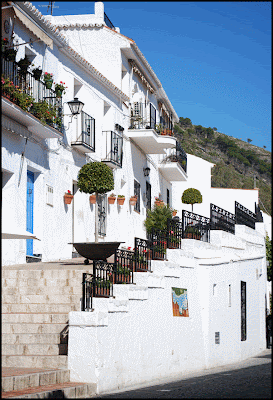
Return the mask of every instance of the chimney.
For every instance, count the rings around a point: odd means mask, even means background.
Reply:
[[[102,2],[98,1],[100,2],[95,2],[94,10],[95,12],[95,16],[102,19],[104,22],[104,6],[103,2]]]

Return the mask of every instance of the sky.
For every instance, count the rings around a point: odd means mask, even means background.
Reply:
[[[251,138],[251,144],[271,150],[271,33],[271,15],[272,7],[271,2],[253,1],[240,2],[232,1],[223,2],[137,1],[126,1],[122,2],[104,1],[104,10],[113,25],[120,28],[120,32],[134,40],[161,82],[164,89],[176,112],[179,117],[190,118],[193,124],[216,128],[219,132],[246,141]],[[94,1],[76,2],[54,1],[53,15],[94,14]],[[44,15],[49,14],[48,1],[31,2]]]

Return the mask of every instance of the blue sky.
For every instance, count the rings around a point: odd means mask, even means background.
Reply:
[[[251,139],[253,144],[271,150],[271,2],[178,2],[163,1],[157,2],[128,1],[124,2],[104,1],[105,12],[114,25],[120,28],[120,32],[134,40],[159,78],[179,117],[189,117],[193,124],[217,128],[219,132],[244,140]],[[94,2],[61,2],[55,1],[53,15],[94,14]],[[50,2],[31,2],[46,16],[48,7],[39,7]]]

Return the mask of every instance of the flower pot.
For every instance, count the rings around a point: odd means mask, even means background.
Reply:
[[[65,194],[64,196],[64,200],[65,204],[71,204],[72,200],[74,196],[71,194]]]
[[[89,199],[91,204],[95,204],[96,202],[96,195],[90,195]]]
[[[163,201],[159,200],[156,200],[155,203],[156,206],[159,206],[163,205]]]
[[[46,80],[45,85],[47,89],[51,89],[52,87],[53,81],[47,81]]]
[[[39,81],[41,77],[42,73],[42,70],[38,70],[38,71],[33,72],[33,76],[35,80]]]
[[[125,197],[121,198],[117,198],[117,202],[119,205],[123,205],[125,201]]]
[[[173,211],[172,215],[175,216],[176,216],[177,212],[178,211]]]
[[[16,50],[12,49],[6,49],[4,52],[4,56],[5,60],[10,61],[15,61],[16,55],[17,54]]]
[[[108,199],[108,203],[110,204],[114,204],[116,199],[116,197],[109,196]]]
[[[133,206],[135,206],[137,202],[137,198],[133,197],[131,197],[129,201],[129,204]]]
[[[57,98],[61,98],[62,96],[63,90],[61,90],[55,89],[55,93]]]

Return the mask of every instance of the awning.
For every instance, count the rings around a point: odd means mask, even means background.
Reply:
[[[5,231],[7,232],[2,232],[2,239],[32,239],[41,240],[36,237],[36,236],[31,233],[26,231],[19,230],[16,232],[11,232]]]
[[[23,24],[40,39],[45,43],[52,49],[53,49],[53,40],[45,33],[33,22],[28,18],[20,11],[19,11],[17,7],[13,6],[13,9],[15,13],[16,17],[18,17]]]

